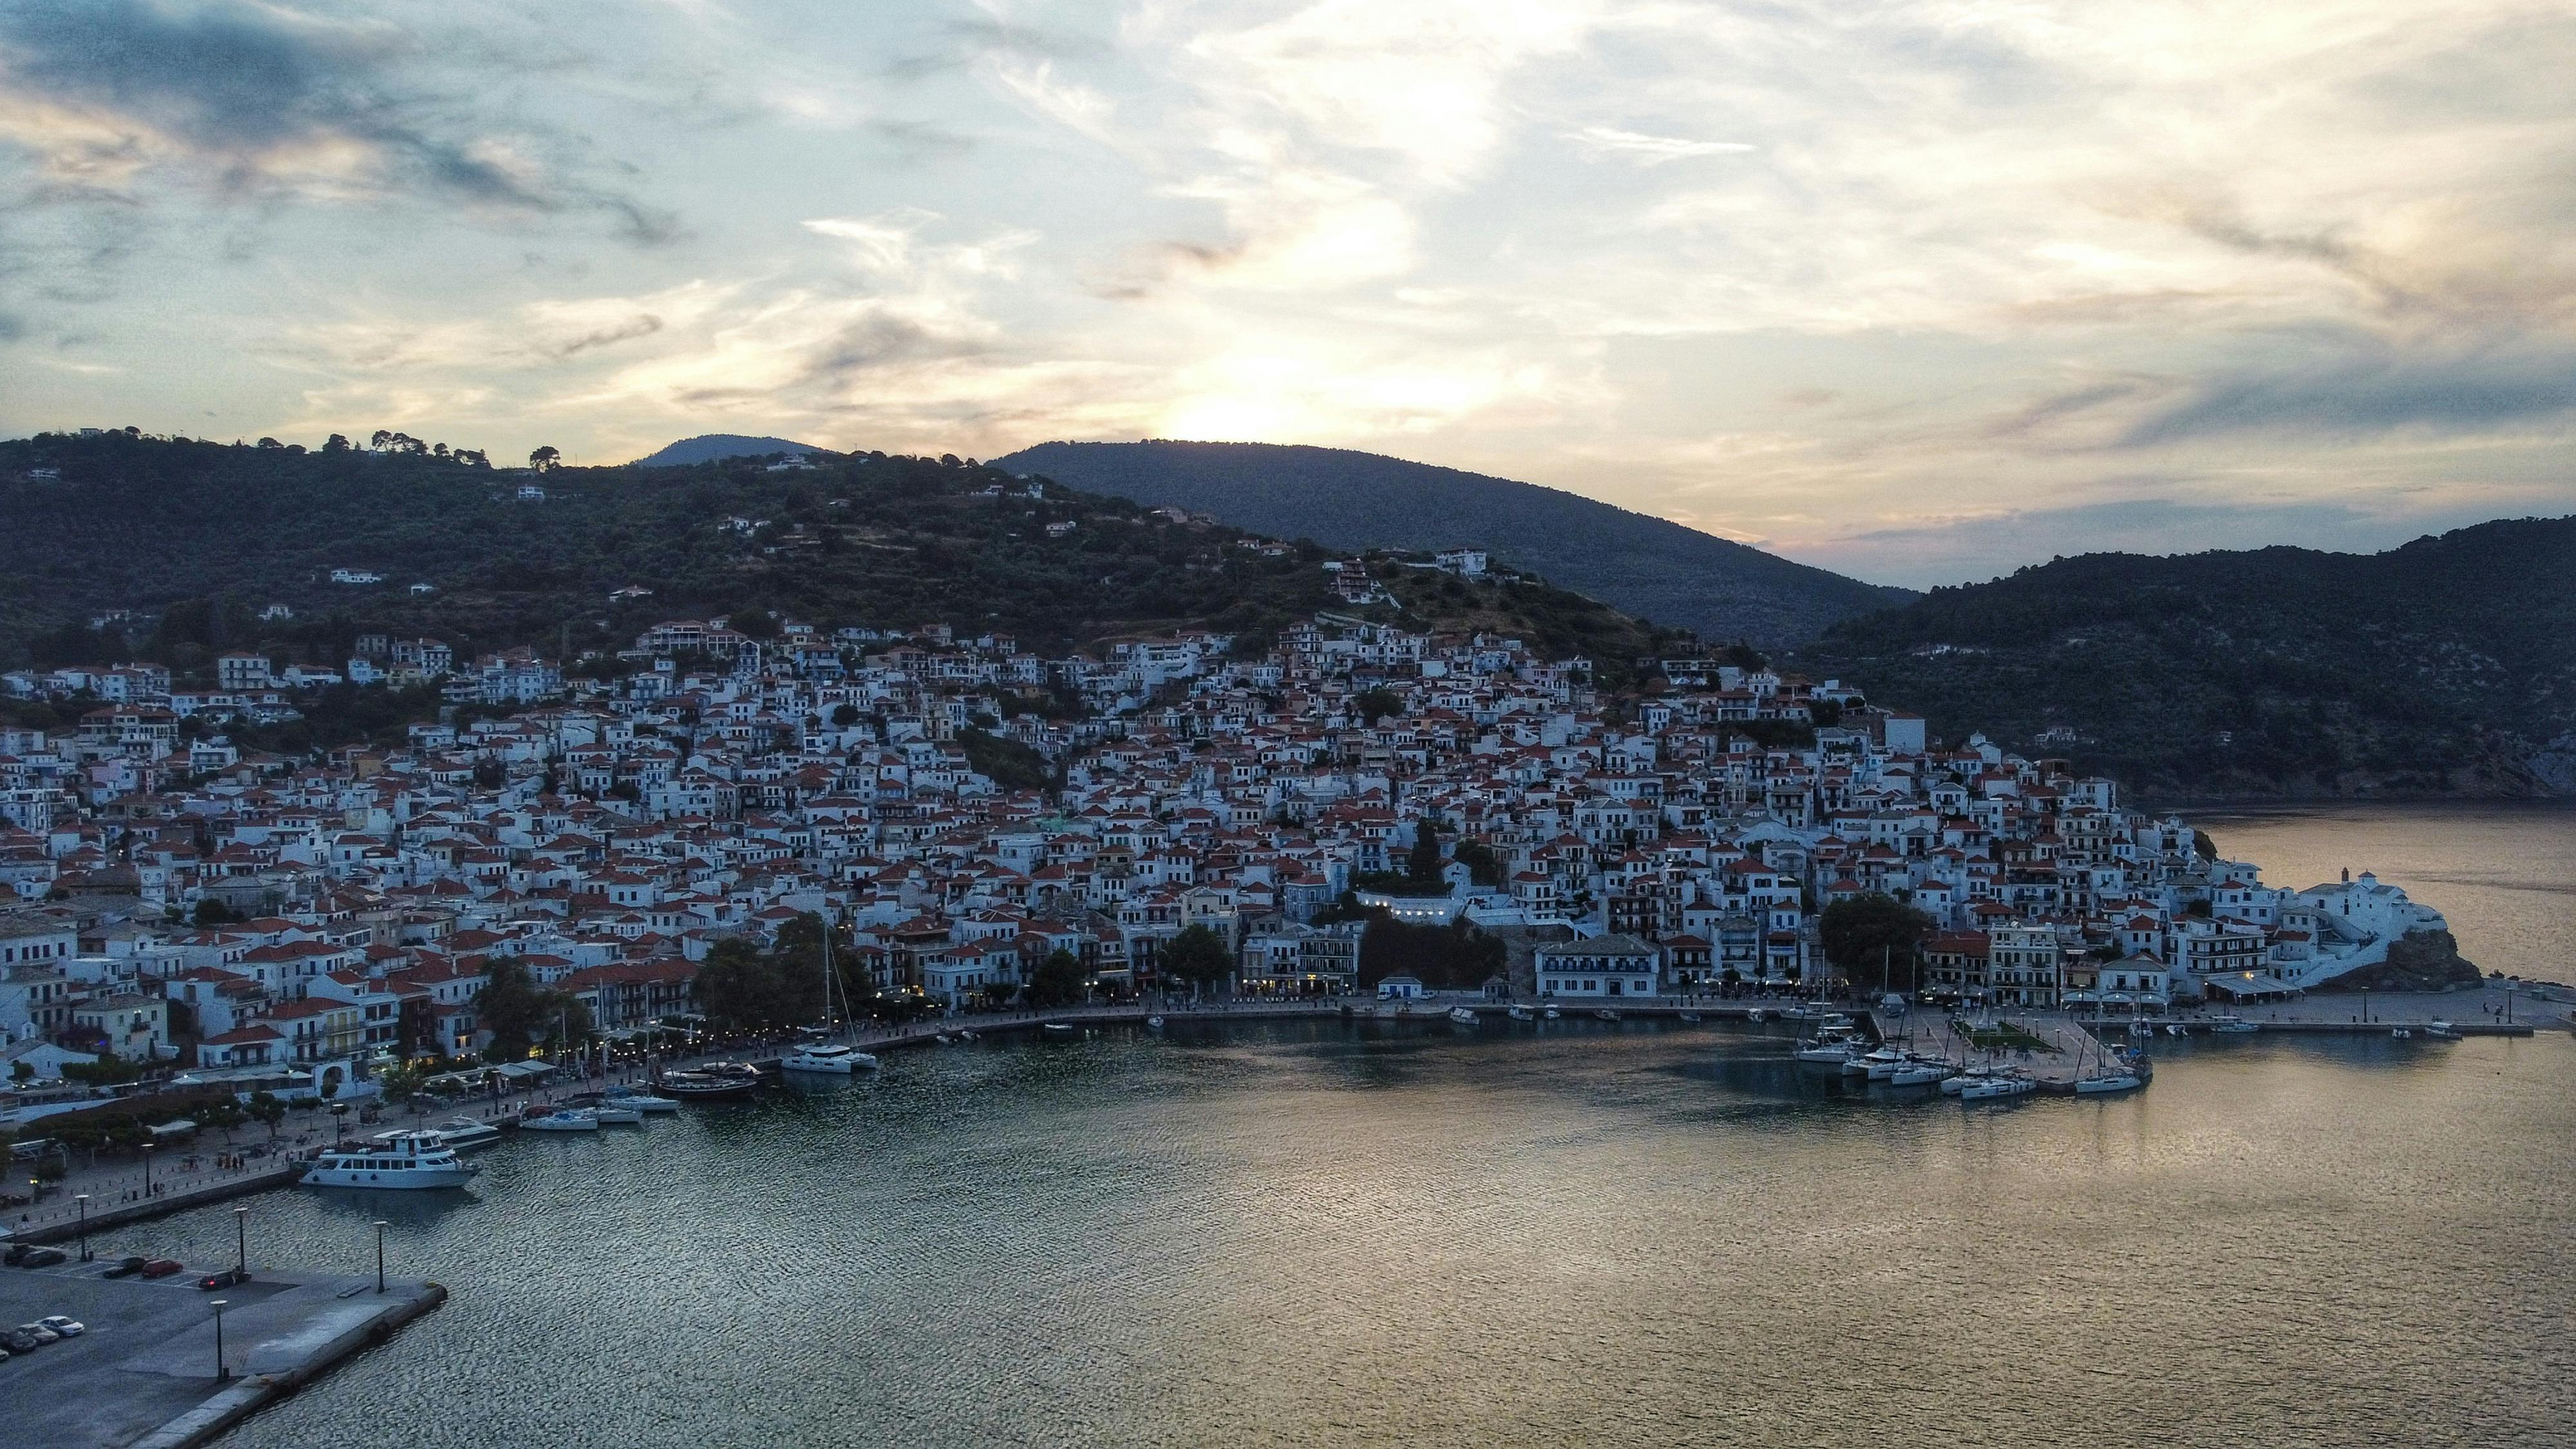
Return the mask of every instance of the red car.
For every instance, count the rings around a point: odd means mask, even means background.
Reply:
[[[162,1259],[153,1259],[142,1265],[138,1271],[141,1276],[154,1279],[166,1277],[183,1271],[183,1265],[176,1260]]]

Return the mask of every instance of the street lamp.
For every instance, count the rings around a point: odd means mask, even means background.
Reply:
[[[210,1304],[215,1316],[215,1344],[218,1382],[227,1381],[230,1376],[224,1353],[222,1320],[223,1310],[227,1305],[227,1300],[217,1299]]]
[[[388,1223],[384,1220],[376,1220],[373,1224],[376,1234],[377,1278],[377,1291],[380,1295],[386,1291],[384,1231]]]
[[[234,1210],[236,1216],[237,1236],[237,1269],[246,1273],[246,1220],[249,1208],[245,1206],[237,1206]]]
[[[92,1254],[86,1242],[86,1206],[91,1195],[85,1193],[74,1195],[80,1214],[79,1231],[79,1260],[84,1263],[92,1261]]]
[[[144,1171],[144,1196],[148,1199],[151,1195],[150,1155],[156,1143],[148,1141],[141,1145],[142,1162]]]

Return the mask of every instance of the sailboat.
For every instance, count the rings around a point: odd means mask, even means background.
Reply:
[[[2079,1074],[2073,1088],[2077,1093],[2090,1095],[2126,1092],[2144,1086],[2144,1077],[2125,1067],[2114,1069],[2107,1058],[2107,1049],[2097,1042],[2095,1049],[2097,1060],[2095,1069],[2089,1073],[2083,1072],[2079,1057]],[[2079,1030],[2078,1035],[2089,1038],[2090,1034]]]
[[[818,1039],[805,1041],[782,1058],[781,1070],[820,1075],[851,1075],[859,1069],[875,1070],[880,1064],[874,1055],[857,1050],[846,1041],[848,1029],[834,1009],[836,977],[831,961],[831,926],[828,916],[824,925],[822,954],[826,1021]],[[836,1028],[845,1040],[827,1040]]]

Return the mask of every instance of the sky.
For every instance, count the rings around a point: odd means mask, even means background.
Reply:
[[[698,432],[775,434],[826,447],[993,457],[1047,439],[1219,438],[1352,447],[1562,487],[1876,581],[1919,586],[1984,578],[2059,554],[2293,545],[2367,550],[2492,517],[2576,513],[2576,15],[2562,4],[1929,0],[972,3],[727,0],[364,3],[0,0],[0,436],[82,425],[307,443],[390,428],[511,459],[545,443],[584,463],[621,462]]]

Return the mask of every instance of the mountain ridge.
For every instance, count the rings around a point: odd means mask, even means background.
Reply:
[[[674,441],[654,453],[625,465],[631,467],[670,467],[722,461],[736,457],[760,457],[782,452],[809,455],[826,453],[831,451],[781,438],[725,434],[704,434]]]
[[[1655,622],[1690,628],[1708,640],[1744,640],[1768,648],[1813,637],[1833,622],[1915,597],[1911,591],[1862,582],[1568,491],[1353,450],[1295,445],[1148,440],[1134,443],[1044,443],[992,460],[993,465],[1144,503],[1181,507],[1277,537],[1310,538],[1334,549],[1482,547],[1506,563]]]

